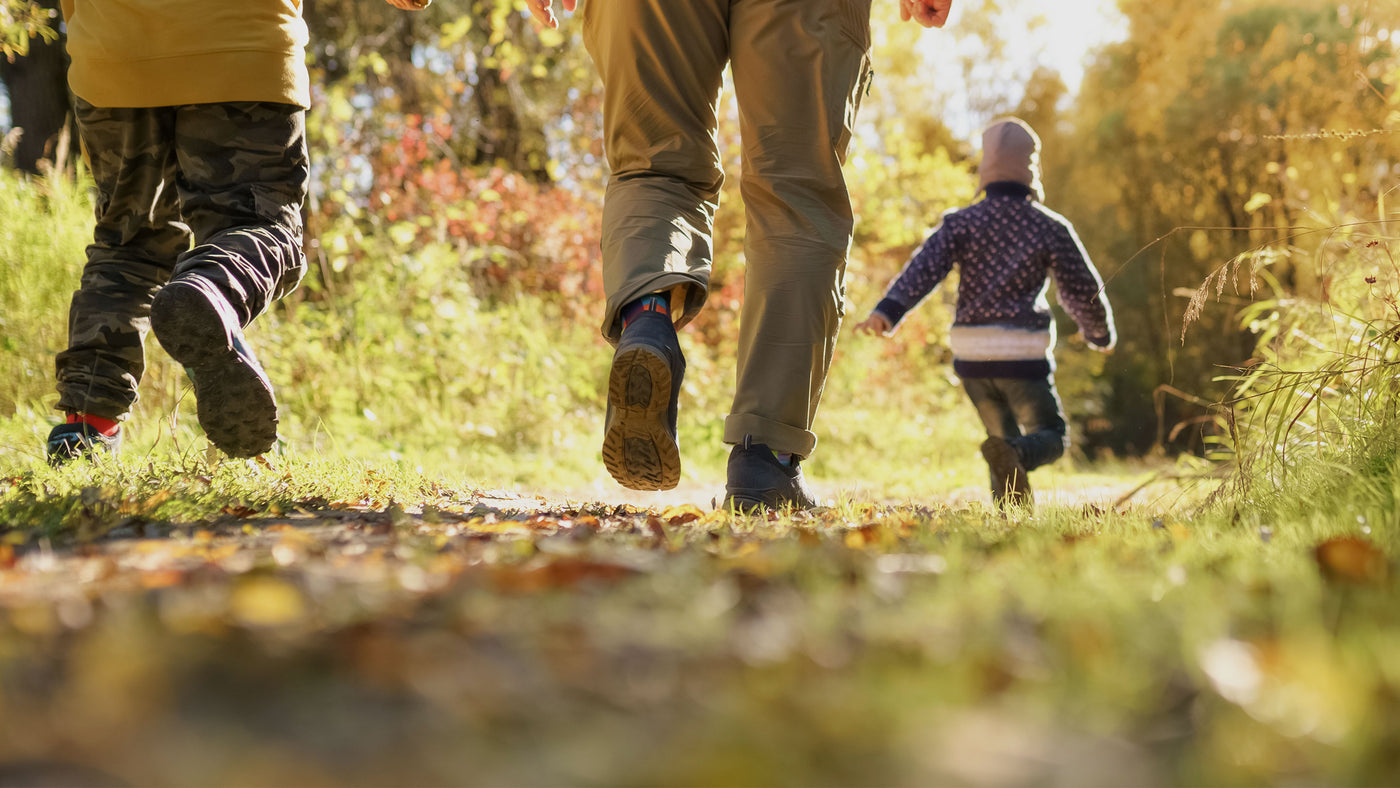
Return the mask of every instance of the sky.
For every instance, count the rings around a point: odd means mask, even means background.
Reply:
[[[1076,91],[1082,78],[1084,58],[1091,49],[1105,43],[1123,39],[1126,35],[1126,22],[1117,9],[1114,0],[1031,0],[1028,5],[1041,7],[1036,11],[1044,15],[1045,24],[1040,30],[1026,33],[1030,50],[1042,46],[1046,63],[1057,68],[1072,91]]]
[[[925,57],[937,68],[945,68],[951,73],[960,73],[959,56],[984,51],[970,24],[964,21],[985,13],[993,2],[1002,9],[996,34],[1005,40],[1007,61],[997,70],[988,69],[977,75],[977,84],[965,86],[962,80],[941,81],[939,92],[943,120],[956,135],[970,139],[987,119],[980,116],[967,94],[970,89],[987,93],[989,85],[1000,85],[996,92],[1019,99],[1021,83],[1041,64],[1059,72],[1071,95],[1078,93],[1087,56],[1097,47],[1126,37],[1126,23],[1113,0],[953,0],[952,11],[945,28],[920,35]]]

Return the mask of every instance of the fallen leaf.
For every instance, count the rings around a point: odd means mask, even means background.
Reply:
[[[150,589],[167,588],[182,584],[186,578],[186,572],[174,569],[158,569],[141,573],[141,583],[144,588]]]
[[[1357,584],[1380,584],[1388,578],[1389,567],[1384,553],[1371,542],[1360,537],[1346,536],[1329,539],[1317,545],[1314,550],[1314,557],[1324,577],[1331,582],[1343,582]]]
[[[655,516],[649,516],[646,522],[648,529],[652,535],[658,539],[665,539],[665,531],[661,519]]]
[[[230,604],[230,613],[240,623],[246,626],[282,626],[297,623],[305,616],[305,605],[299,590],[290,583],[271,577],[254,577],[243,581],[234,590]]]
[[[693,504],[682,504],[667,508],[660,517],[673,526],[677,526],[696,521],[704,517],[704,512]]]
[[[600,562],[583,559],[561,558],[542,563],[501,566],[492,569],[491,577],[498,590],[506,592],[527,593],[560,588],[570,588],[586,582],[599,582],[611,584],[637,573],[636,569],[619,564]]]

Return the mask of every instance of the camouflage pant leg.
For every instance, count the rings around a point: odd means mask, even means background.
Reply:
[[[174,274],[196,270],[219,285],[245,326],[274,300],[295,288],[305,271],[300,213],[309,178],[304,132],[304,111],[294,106],[265,103],[211,104],[161,108],[113,109],[95,107],[77,100],[80,131],[98,189],[97,224],[82,282],[70,312],[70,345],[57,359],[58,408],[120,419],[134,403],[144,367],[143,340],[149,329],[149,308],[156,291]],[[190,250],[191,229],[197,246]]]
[[[177,111],[176,147],[180,177],[178,183],[182,216],[193,232],[196,246],[179,258],[173,276],[195,271],[215,282],[229,299],[244,326],[299,284],[306,269],[301,211],[308,189],[309,168],[304,129],[305,112],[297,106],[269,103],[226,103],[181,106]]]
[[[158,289],[167,281],[179,255],[189,248],[189,230],[179,219],[178,195],[173,187],[177,163],[174,147],[174,111],[169,108],[96,108],[78,98],[76,104],[79,132],[96,187],[96,225],[80,284],[71,301],[69,317],[69,347],[56,358],[58,409],[119,419],[134,403],[145,364],[142,344],[149,329],[150,305]]]

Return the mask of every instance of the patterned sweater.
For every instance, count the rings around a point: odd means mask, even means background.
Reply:
[[[942,282],[956,264],[960,273],[955,321],[950,337],[955,372],[962,377],[996,377],[1029,378],[1045,376],[1053,371],[1054,330],[1047,297],[1050,278],[1054,278],[1059,300],[1079,326],[1087,341],[1100,349],[1111,349],[1117,340],[1111,312],[1101,280],[1069,222],[1032,199],[1032,189],[1015,182],[998,182],[987,185],[987,198],[969,207],[947,211],[941,222],[895,280],[876,309],[895,325]]]

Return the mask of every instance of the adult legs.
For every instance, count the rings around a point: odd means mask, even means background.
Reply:
[[[718,100],[729,49],[729,0],[609,0],[584,3],[584,42],[599,71],[604,85],[604,148],[611,170],[604,203],[602,234],[604,284],[607,300],[602,331],[614,343],[621,337],[621,308],[638,297],[654,292],[676,291],[673,313],[679,325],[689,321],[705,302],[712,261],[711,231],[723,175],[715,136]]]
[[[743,138],[742,193],[747,213],[745,297],[741,315],[735,399],[725,424],[724,441],[740,445],[748,438],[777,452],[806,457],[814,450],[818,436],[811,430],[843,316],[844,272],[854,221],[841,166],[850,140],[856,111],[870,77],[868,52],[870,0],[735,0],[731,8],[731,56]]]
[[[678,398],[685,366],[675,329],[695,315],[705,302],[712,260],[711,232],[722,176],[715,133],[717,101],[728,52],[728,0],[612,0],[584,5],[584,39],[604,83],[604,148],[612,171],[604,203],[602,243],[606,307],[602,331],[617,347],[609,374],[608,407],[602,450],[604,464],[617,482],[635,490],[671,489],[679,482],[681,466],[677,430]]]

